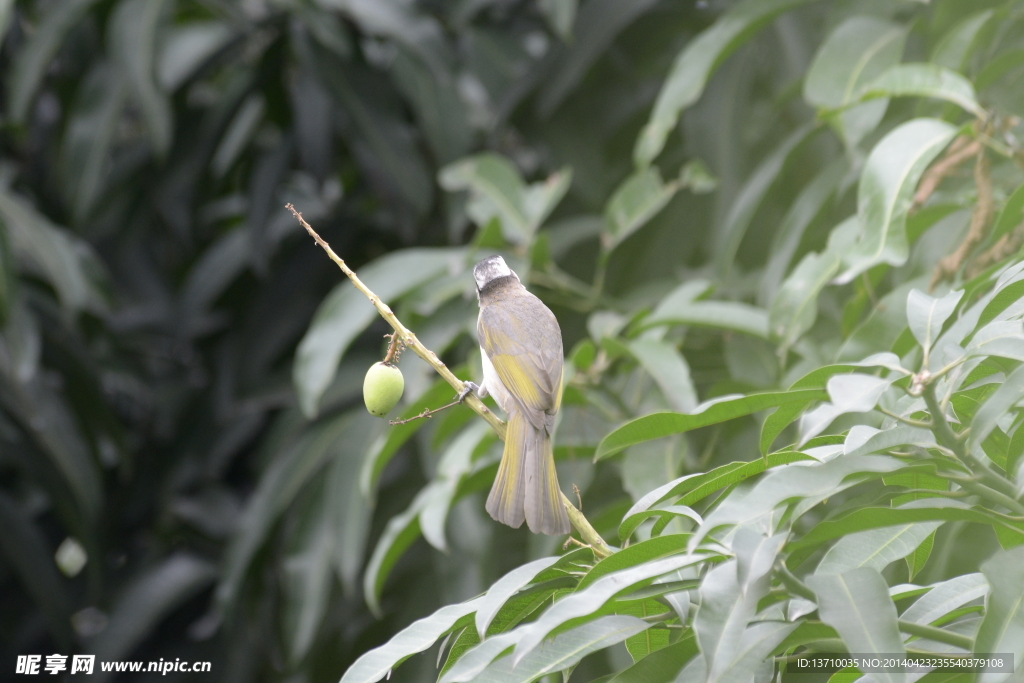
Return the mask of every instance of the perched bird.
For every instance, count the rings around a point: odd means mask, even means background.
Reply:
[[[563,349],[560,329],[554,314],[535,296],[526,289],[501,256],[491,256],[479,262],[473,270],[480,308],[477,331],[482,353],[483,377],[482,387],[469,382],[460,399],[473,389],[482,398],[490,394],[507,414],[508,422],[504,450],[497,475],[487,500],[486,509],[496,521],[518,528],[525,520],[531,532],[555,535],[570,533],[570,525],[561,497],[553,455],[552,434],[561,399],[563,371]]]

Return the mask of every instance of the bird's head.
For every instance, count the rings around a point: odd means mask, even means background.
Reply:
[[[509,268],[502,257],[498,255],[494,255],[486,258],[477,263],[474,268],[473,273],[478,294],[489,284],[494,281],[502,278],[506,278],[510,276],[519,282],[519,279],[515,272]]]

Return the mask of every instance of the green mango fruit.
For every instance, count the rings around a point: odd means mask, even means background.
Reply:
[[[364,401],[368,411],[374,416],[383,417],[395,406],[402,396],[404,389],[404,378],[398,367],[378,362],[370,367],[364,379],[363,388]]]

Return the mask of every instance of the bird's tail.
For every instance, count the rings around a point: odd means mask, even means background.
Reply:
[[[537,429],[516,409],[509,412],[504,450],[499,469],[486,504],[487,511],[495,520],[513,527],[519,527],[525,519],[531,531],[553,535],[567,534],[570,530],[569,520],[561,499],[550,436],[545,429]]]

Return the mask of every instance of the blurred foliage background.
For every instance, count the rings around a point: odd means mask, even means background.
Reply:
[[[86,652],[106,660],[211,660],[216,681],[334,681],[364,652],[440,606],[470,598],[525,561],[560,552],[561,541],[496,525],[482,509],[502,446],[464,406],[399,428],[367,415],[359,395],[364,372],[384,354],[386,326],[282,207],[290,201],[420,338],[464,378],[480,378],[471,265],[497,250],[559,317],[571,369],[556,445],[561,484],[611,542],[622,517],[645,493],[681,475],[760,457],[764,413],[636,445],[594,464],[597,446],[613,426],[652,412],[689,410],[717,396],[785,388],[814,368],[880,351],[912,352],[903,303],[910,288],[957,287],[1016,258],[1023,196],[1018,114],[1024,113],[1024,3],[1001,0],[582,0],[2,0],[0,6],[3,133],[0,176],[0,662],[11,668],[16,654]],[[884,228],[910,237],[852,246],[875,210],[857,180],[885,135],[924,116],[930,122],[874,163],[906,174],[888,189]],[[995,538],[953,521],[937,532],[936,551],[920,569],[930,582],[973,571],[1000,547]],[[404,415],[448,402],[452,393],[424,362],[406,353]],[[982,144],[914,204],[916,179],[957,135]],[[637,655],[621,645],[583,661],[572,680],[590,680],[627,667]],[[394,670],[390,680],[435,680],[441,647]],[[981,203],[987,230],[941,273],[936,264],[962,244]],[[879,79],[900,63],[930,63],[932,70]],[[841,434],[857,422],[841,416],[828,432]],[[788,421],[773,436],[796,436]]]

